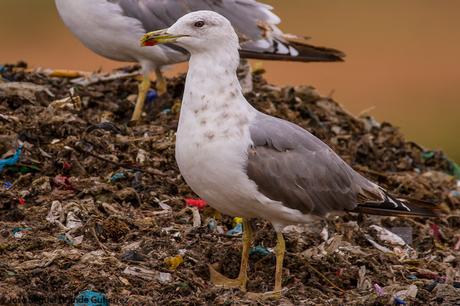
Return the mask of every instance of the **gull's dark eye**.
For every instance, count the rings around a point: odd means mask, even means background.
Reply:
[[[198,28],[200,28],[204,26],[205,24],[205,22],[203,21],[198,21],[196,22],[195,22],[194,26]]]

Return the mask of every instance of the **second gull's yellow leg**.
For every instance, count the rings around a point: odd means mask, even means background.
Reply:
[[[140,84],[139,85],[139,90],[135,108],[132,116],[131,121],[138,121],[141,117],[142,112],[147,94],[151,83],[149,78],[148,75],[144,75]]]
[[[156,77],[156,87],[158,95],[160,96],[166,93],[167,91],[167,82],[159,68],[158,67],[155,71]]]

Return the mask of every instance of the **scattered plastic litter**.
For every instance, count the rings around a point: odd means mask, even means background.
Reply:
[[[158,273],[157,279],[160,283],[165,284],[170,283],[172,280],[172,275],[170,273],[160,272]]]
[[[26,235],[31,233],[32,229],[31,227],[23,228],[17,227],[12,230],[13,237],[14,236],[16,238],[22,238]]]
[[[135,250],[127,250],[121,257],[121,259],[125,261],[137,261],[139,262],[144,261],[146,260],[145,256],[144,256]]]
[[[426,286],[425,285],[425,289],[429,292],[432,292],[434,289],[439,283],[436,279],[435,281],[434,281]]]
[[[412,227],[393,227],[389,230],[395,234],[403,239],[406,244],[411,245],[413,242],[413,231]]]
[[[140,267],[129,266],[128,265],[123,272],[124,274],[133,276],[141,278],[149,281],[156,280],[163,284],[170,283],[172,280],[172,275],[169,273],[159,272]]]
[[[176,270],[184,261],[183,256],[181,255],[177,255],[177,256],[165,258],[164,261],[170,270]]]
[[[19,160],[22,153],[23,145],[21,144],[18,148],[13,156],[9,158],[3,159],[0,160],[0,172],[2,172],[6,166],[13,166],[17,164]]]
[[[378,237],[381,241],[387,242],[391,244],[404,246],[406,243],[401,237],[394,233],[386,229],[376,225],[372,225],[369,227],[377,231]]]
[[[455,252],[456,251],[460,250],[460,237],[459,235],[457,242],[454,247]]]
[[[262,246],[258,246],[251,248],[249,254],[252,255],[268,256],[268,255],[272,253],[266,248]]]
[[[207,228],[208,226],[209,230],[214,231],[217,227],[217,223],[215,219],[213,218],[208,218],[207,223]]]
[[[118,172],[113,175],[112,176],[110,180],[112,182],[116,182],[120,180],[125,179],[126,177],[124,172]]]
[[[62,165],[62,166],[64,170],[68,170],[72,169],[72,164],[66,161],[64,161]]]
[[[185,199],[185,202],[187,206],[196,207],[199,209],[204,209],[207,205],[206,201],[201,199]]]
[[[54,177],[53,182],[59,187],[66,190],[72,190],[74,189],[71,182],[70,181],[69,177],[61,175],[58,175]]]
[[[10,182],[8,181],[5,181],[3,185],[3,189],[8,190],[12,188],[13,186],[14,185]]]
[[[228,231],[227,231],[226,235],[229,236],[237,236],[242,235],[243,231],[243,219],[238,217],[235,217],[233,220],[233,224],[234,228]]]
[[[82,221],[79,219],[73,211],[71,211],[67,214],[66,223],[66,227],[70,229],[74,229],[82,227],[83,225]]]
[[[98,292],[90,290],[86,290],[84,291],[79,293],[74,302],[74,306],[109,306],[109,301],[103,293]]]
[[[227,231],[226,235],[229,236],[237,236],[242,235],[243,231],[243,225],[241,224],[237,224],[234,228],[228,231]]]
[[[26,200],[24,198],[20,197],[19,196],[18,201],[19,205],[20,205],[22,206],[26,204]]]
[[[82,235],[74,238],[68,233],[64,234],[62,234],[58,236],[58,240],[60,240],[70,245],[74,245],[75,246],[80,245],[83,241],[84,236]]]
[[[438,225],[433,223],[430,224],[431,233],[433,236],[437,241],[441,241],[442,235],[440,231],[440,229]]]
[[[74,244],[73,243],[73,242],[67,235],[63,234],[62,234],[58,236],[58,240],[60,240],[70,245]]]
[[[73,111],[80,111],[82,107],[82,101],[80,97],[71,95],[62,99],[56,100],[50,103],[48,107],[53,108],[58,110]]]
[[[406,305],[406,302],[397,296],[396,297],[395,295],[394,300],[395,305]]]
[[[141,149],[139,149],[136,158],[136,162],[141,165],[145,163],[147,159],[148,154],[145,150]]]
[[[376,283],[373,286],[378,296],[382,296],[385,295],[384,289]]]
[[[146,97],[146,103],[149,104],[153,103],[156,99],[158,96],[157,92],[153,89],[149,89]]]

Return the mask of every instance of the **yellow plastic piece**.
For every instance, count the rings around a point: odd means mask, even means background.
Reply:
[[[233,220],[233,227],[234,227],[239,224],[242,224],[243,222],[243,218],[239,217],[235,217]]]
[[[183,257],[181,255],[177,255],[177,256],[165,258],[164,261],[166,265],[167,265],[170,270],[175,270],[177,269],[179,265],[181,265],[184,261]]]

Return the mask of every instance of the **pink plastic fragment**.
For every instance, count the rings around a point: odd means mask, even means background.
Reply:
[[[433,236],[437,241],[441,241],[441,235],[439,227],[437,224],[430,224],[431,232]]]
[[[456,251],[460,250],[460,237],[459,235],[458,240],[454,248],[455,252]]]
[[[374,285],[374,288],[378,296],[382,296],[386,294],[385,293],[382,287],[380,287],[376,282]]]
[[[68,190],[72,190],[74,189],[70,181],[69,177],[60,175],[57,175],[53,180],[54,182],[59,188]]]

